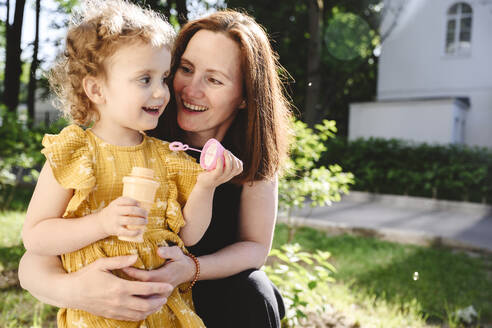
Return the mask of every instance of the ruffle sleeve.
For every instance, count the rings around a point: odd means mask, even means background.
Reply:
[[[52,169],[55,178],[60,185],[65,188],[74,190],[74,194],[67,207],[64,217],[71,216],[74,214],[93,189],[96,183],[93,167],[93,161],[90,150],[90,147],[86,132],[78,126],[74,125],[70,125],[62,130],[58,135],[54,135],[46,134],[42,141],[43,148],[41,152],[45,155]]]
[[[193,158],[182,151],[173,151],[169,150],[169,142],[158,141],[162,144],[159,148],[162,159],[166,166],[168,182],[168,203],[166,211],[167,223],[172,230],[177,233],[185,224],[184,219],[182,214],[182,210],[196,182],[198,174],[204,170],[199,165]]]

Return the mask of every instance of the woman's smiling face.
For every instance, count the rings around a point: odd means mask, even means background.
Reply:
[[[200,147],[210,138],[222,139],[235,118],[237,111],[246,107],[243,92],[243,79],[241,69],[241,52],[237,43],[223,33],[206,30],[200,30],[191,38],[180,60],[179,66],[175,74],[173,84],[177,107],[177,121],[181,129],[185,131],[188,142]]]

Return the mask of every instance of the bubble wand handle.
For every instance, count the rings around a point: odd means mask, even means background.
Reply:
[[[202,151],[198,149],[192,148],[187,145],[177,141],[176,141],[169,143],[169,149],[172,151],[182,151],[191,150],[196,151],[201,153]]]

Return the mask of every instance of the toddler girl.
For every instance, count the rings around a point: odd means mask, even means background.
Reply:
[[[47,162],[41,172],[29,206],[23,232],[23,239],[26,249],[44,255],[60,255],[66,272],[74,272],[99,258],[136,254],[135,267],[151,270],[164,264],[164,260],[157,255],[157,248],[162,245],[175,244],[188,254],[184,247],[196,243],[202,236],[210,222],[213,193],[216,187],[242,171],[242,163],[228,152],[212,171],[202,172],[200,166],[184,153],[170,151],[168,143],[146,136],[142,131],[154,129],[170,97],[166,82],[171,60],[170,48],[174,37],[174,29],[156,13],[121,0],[85,2],[79,13],[73,15],[74,21],[67,32],[65,52],[51,72],[50,83],[57,95],[63,110],[75,124],[69,126],[56,135],[46,135],[42,141]],[[149,316],[143,322],[131,322],[106,319],[75,309],[61,309],[58,314],[58,327],[204,327],[201,319],[195,314],[192,302],[190,284],[175,289],[161,310]],[[136,200],[121,196],[123,184],[122,180],[135,166],[153,169],[159,185],[153,206],[148,213]],[[117,237],[133,237],[145,230],[142,243],[123,241]],[[126,279],[122,271],[113,273]],[[139,226],[142,230],[133,230],[128,227]],[[93,126],[85,130],[78,126]],[[108,298],[113,297],[108,289]]]

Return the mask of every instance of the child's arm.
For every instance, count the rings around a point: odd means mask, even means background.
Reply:
[[[131,236],[137,235],[139,231],[126,229],[126,225],[138,225],[145,224],[147,214],[145,210],[137,206],[138,202],[129,198],[121,197],[113,201],[102,211],[79,218],[70,219],[62,218],[68,203],[73,194],[73,190],[64,189],[56,180],[49,164],[45,163],[42,169],[28,208],[22,234],[24,245],[27,250],[40,255],[59,255],[77,250],[94,242],[112,235]]]
[[[228,181],[235,176],[241,173],[243,169],[242,162],[228,151],[224,151],[225,165],[222,163],[222,159],[219,158],[215,169],[210,171],[204,172],[198,175],[197,182],[190,194],[186,203],[183,209],[183,213],[186,223],[180,232],[180,236],[186,246],[191,246],[197,243],[202,237],[206,231],[211,221],[212,211],[213,197],[216,187],[223,183]]]

